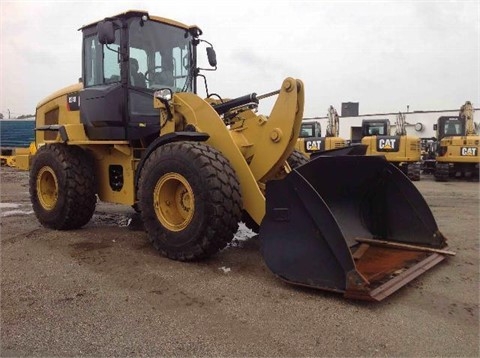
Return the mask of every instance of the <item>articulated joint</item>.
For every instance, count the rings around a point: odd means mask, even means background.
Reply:
[[[288,79],[284,81],[283,87],[286,92],[291,92],[293,90],[294,86],[293,82],[292,84],[292,79]]]

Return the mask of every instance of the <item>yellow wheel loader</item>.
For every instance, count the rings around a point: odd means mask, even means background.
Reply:
[[[53,93],[39,104],[36,113],[36,142],[38,147],[30,171],[30,193],[35,215],[43,226],[59,230],[77,229],[88,223],[94,212],[97,200],[134,206],[138,211],[149,239],[157,250],[171,259],[186,261],[197,260],[218,253],[234,238],[241,217],[247,217],[258,226],[263,256],[267,265],[275,275],[290,283],[343,293],[347,297],[368,300],[381,300],[446,257],[446,242],[422,196],[403,174],[381,157],[332,154],[328,152],[310,161],[298,161],[293,152],[301,126],[304,103],[304,84],[298,79],[286,78],[278,90],[263,95],[251,94],[231,99],[209,94],[204,99],[197,95],[197,79],[206,80],[197,64],[198,49],[205,44],[211,70],[216,68],[216,56],[212,46],[200,37],[200,28],[139,11],[129,11],[83,27],[82,82]],[[269,116],[257,114],[259,100],[272,96],[278,96]]]
[[[458,116],[448,117],[443,116],[438,119],[436,126],[438,144],[434,175],[436,181],[447,181],[451,177],[472,179],[478,181],[479,177],[480,151],[480,136],[477,134],[473,118],[474,116],[474,110],[470,101],[467,101],[461,108]]]
[[[419,181],[421,177],[421,143],[420,138],[413,136],[407,135],[405,127],[405,114],[399,113],[396,119],[396,126],[395,135],[391,135],[390,128],[390,121],[387,119],[362,120],[362,144],[368,145],[367,155],[381,155],[385,156],[387,160],[396,166],[413,181]]]

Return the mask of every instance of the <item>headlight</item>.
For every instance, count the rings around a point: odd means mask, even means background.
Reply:
[[[170,101],[172,99],[173,95],[172,90],[167,88],[163,88],[154,92],[154,97],[159,99],[162,100]]]

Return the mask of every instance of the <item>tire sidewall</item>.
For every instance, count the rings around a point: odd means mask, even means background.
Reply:
[[[30,174],[29,188],[31,201],[36,217],[43,226],[59,230],[66,230],[77,229],[88,223],[94,213],[96,204],[96,190],[93,158],[80,147],[56,143],[42,146],[34,157]],[[57,200],[51,209],[46,208],[40,203],[37,187],[37,181],[40,171],[45,167],[51,170],[57,181]]]
[[[39,221],[46,226],[55,226],[62,219],[65,206],[66,196],[60,194],[66,186],[66,176],[65,169],[62,163],[54,153],[52,147],[48,146],[49,147],[42,147],[34,158],[32,168],[30,172],[30,192],[32,205]],[[39,171],[45,167],[51,168],[56,178],[57,182],[59,195],[57,196],[57,200],[54,207],[50,210],[44,208],[39,199],[37,189],[37,182]]]
[[[194,242],[198,236],[202,236],[206,221],[210,218],[212,211],[209,204],[210,200],[205,179],[202,174],[201,170],[197,167],[198,163],[192,162],[186,157],[183,152],[179,152],[172,156],[166,156],[151,170],[140,188],[142,198],[144,198],[140,204],[142,217],[147,231],[155,231],[154,235],[161,238],[164,243],[173,249],[177,247],[180,249],[186,245]],[[154,189],[160,179],[165,175],[172,172],[176,173],[184,177],[189,184],[194,194],[194,213],[190,224],[184,229],[178,232],[169,230],[161,225],[154,209]]]
[[[141,169],[138,188],[138,200],[143,223],[149,239],[155,248],[163,255],[171,259],[183,261],[192,261],[206,258],[213,255],[228,245],[232,240],[238,229],[238,224],[241,219],[243,205],[240,190],[240,184],[234,169],[226,157],[219,151],[206,143],[180,141],[162,145],[152,151]],[[172,173],[177,178],[187,182],[195,203],[190,204],[194,211],[179,228],[179,231],[172,231],[172,227],[164,226],[157,216],[156,205],[165,204],[154,201],[168,199],[162,196],[155,198],[154,194],[165,195],[165,193],[155,193],[155,188],[160,179],[168,173]],[[171,191],[179,189],[173,186],[164,188]],[[181,205],[176,197],[174,205]]]

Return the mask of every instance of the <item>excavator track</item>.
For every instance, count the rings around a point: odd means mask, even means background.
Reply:
[[[448,181],[449,177],[449,164],[447,163],[441,163],[437,162],[435,167],[434,176],[435,180],[440,182],[444,182]]]

